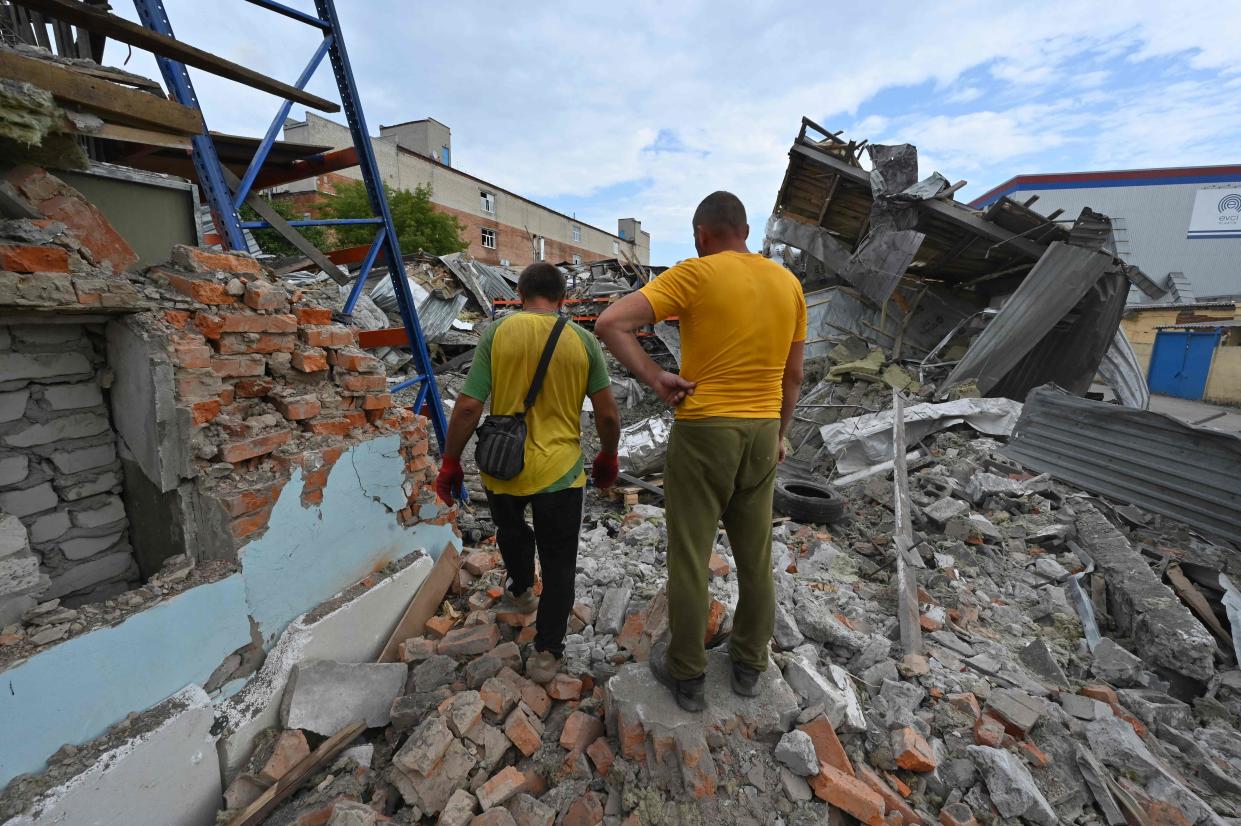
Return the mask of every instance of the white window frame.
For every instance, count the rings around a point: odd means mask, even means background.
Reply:
[[[582,230],[581,226],[576,224],[572,226],[572,240],[575,242],[580,243],[582,239]]]
[[[572,263],[575,265],[581,265],[582,259],[580,255],[574,254],[572,257]]]
[[[481,211],[488,214],[495,214],[495,194],[484,190],[480,190]]]
[[[481,243],[484,248],[491,249],[497,249],[498,235],[496,230],[482,226],[481,231]],[[488,237],[490,237],[490,243],[488,243]]]
[[[613,240],[612,245],[612,251],[614,256],[619,256],[620,250],[620,242],[617,240]]]

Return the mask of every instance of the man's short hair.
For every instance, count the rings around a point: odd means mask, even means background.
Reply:
[[[747,220],[744,206],[738,197],[728,191],[716,191],[704,198],[695,211],[693,219],[693,227],[702,226],[713,232],[728,231],[743,231],[747,225]]]
[[[565,297],[566,283],[564,275],[552,264],[545,262],[537,262],[526,267],[519,275],[517,285],[517,290],[522,299],[533,298],[541,298],[552,301],[560,301]]]

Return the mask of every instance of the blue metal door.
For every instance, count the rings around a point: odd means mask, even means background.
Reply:
[[[1220,331],[1158,330],[1148,370],[1148,385],[1152,393],[1198,400],[1203,396],[1215,349],[1220,337]]]

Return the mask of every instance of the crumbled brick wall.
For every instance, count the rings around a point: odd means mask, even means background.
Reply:
[[[145,296],[162,309],[134,320],[155,328],[175,365],[176,400],[191,423],[198,493],[217,502],[226,515],[235,548],[260,535],[294,467],[301,467],[303,486],[299,494],[303,507],[319,505],[331,470],[347,445],[389,432],[401,433],[410,506],[396,516],[403,522],[419,522],[422,505],[436,502],[429,484],[433,479],[425,420],[393,407],[385,372],[379,360],[358,348],[354,330],[333,322],[331,309],[315,305],[301,290],[289,290],[248,256],[214,253],[178,245],[169,264],[148,269],[142,286]],[[442,507],[435,519],[448,519]]]
[[[45,597],[99,598],[124,591],[137,575],[128,536],[128,522],[120,495],[123,483],[114,430],[102,386],[107,380],[100,325],[46,324],[0,326],[0,508],[17,517],[28,527],[30,542],[51,582]]]

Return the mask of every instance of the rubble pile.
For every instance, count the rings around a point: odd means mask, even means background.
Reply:
[[[778,600],[772,659],[759,698],[740,698],[728,688],[726,643],[738,594],[725,533],[712,553],[707,710],[700,715],[682,713],[645,664],[652,644],[667,628],[664,514],[658,507],[591,504],[579,554],[575,605],[558,674],[527,671],[534,615],[505,611],[499,555],[485,546],[466,552],[442,610],[400,648],[403,665],[313,665],[317,680],[299,679],[285,694],[286,728],[269,736],[302,749],[354,719],[367,719],[371,733],[272,816],[268,823],[493,823],[542,824],[819,823],[835,809],[865,823],[1230,823],[1241,815],[1241,671],[1133,549],[1150,543],[1169,548],[1189,534],[1171,519],[1117,509],[1049,479],[1025,473],[999,453],[1000,442],[962,430],[928,437],[929,459],[909,475],[917,555],[923,565],[917,597],[925,650],[905,655],[897,638],[891,479],[879,475],[845,489],[849,516],[837,525],[803,525],[781,518],[774,527],[773,564]],[[260,749],[230,791],[230,806],[241,807],[272,780],[276,749]],[[1214,557],[1233,573],[1241,564],[1234,552],[1197,539],[1196,561]],[[1075,600],[1074,586],[1085,588],[1088,620]],[[1127,547],[1130,565],[1122,575],[1119,555]],[[1086,622],[1107,634],[1091,641]]]

